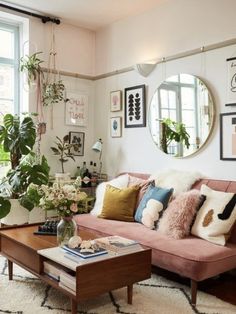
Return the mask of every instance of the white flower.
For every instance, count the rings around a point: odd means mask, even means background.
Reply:
[[[59,187],[58,183],[54,182],[53,185],[53,189],[58,189]]]

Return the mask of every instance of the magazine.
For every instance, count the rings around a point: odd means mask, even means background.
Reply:
[[[106,254],[108,253],[106,249],[104,248],[99,247],[99,249],[94,252],[81,252],[81,250],[78,246],[78,248],[69,248],[68,245],[64,245],[63,248],[65,250],[73,254],[83,258],[89,258],[101,255]]]
[[[120,236],[109,236],[107,237],[99,238],[95,239],[95,242],[101,247],[105,249],[113,251],[118,253],[121,252],[132,251],[136,249],[134,248],[140,248],[140,246],[137,241],[128,239]]]

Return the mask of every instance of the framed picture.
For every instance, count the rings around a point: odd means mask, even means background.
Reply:
[[[232,57],[227,59],[226,58],[227,64],[227,102],[226,106],[236,106],[236,57]]]
[[[232,113],[228,113],[224,113],[220,114],[220,159],[223,160],[236,160],[236,112]]]
[[[121,90],[116,90],[118,91],[112,91],[110,94],[110,110],[111,112],[120,111],[122,110],[122,95]]]
[[[65,125],[83,126],[87,126],[88,118],[88,95],[84,94],[74,93],[68,92],[66,96],[65,109]]]
[[[71,144],[75,144],[71,150],[70,148],[70,153],[74,155],[75,156],[84,156],[84,145],[85,133],[83,132],[69,132],[69,143]]]
[[[125,88],[125,128],[140,127],[145,127],[146,125],[146,100],[145,89],[145,85],[138,85],[140,86],[128,87],[130,88]]]
[[[112,117],[111,116],[110,121],[111,137],[121,137],[122,135],[122,124],[121,122],[122,118],[120,117]]]

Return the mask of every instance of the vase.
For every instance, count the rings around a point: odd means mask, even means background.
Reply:
[[[70,238],[76,235],[77,227],[77,226],[74,220],[73,221],[73,217],[62,217],[60,221],[57,226],[57,240],[58,246],[62,247],[63,246],[67,244],[68,244]]]

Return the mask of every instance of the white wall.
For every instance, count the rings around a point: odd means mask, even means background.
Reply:
[[[96,74],[104,73],[155,58],[161,58],[187,50],[222,41],[236,37],[236,21],[235,17],[236,7],[236,0],[166,0],[150,11],[133,17],[118,21],[109,26],[98,31],[96,35]]]
[[[45,135],[42,135],[41,148],[41,154],[46,155],[51,169],[51,174],[61,171],[61,167],[57,157],[53,155],[50,146],[53,146],[57,135],[61,138],[71,131],[80,132],[85,132],[85,155],[82,157],[75,156],[76,162],[70,160],[65,163],[65,171],[74,175],[77,166],[81,166],[85,159],[88,163],[93,156],[91,149],[94,139],[94,120],[93,116],[94,96],[94,83],[89,80],[80,79],[62,76],[61,78],[66,87],[67,92],[80,92],[88,95],[89,103],[89,107],[88,126],[84,127],[69,126],[65,124],[65,106],[63,101],[53,106],[53,129],[51,129],[51,118],[50,107],[44,107],[44,116],[47,123],[47,131]],[[57,58],[57,65],[60,70],[82,74],[92,75],[94,72],[94,58],[95,36],[94,32],[62,23],[59,25],[55,25],[55,31]],[[41,58],[46,61],[43,66],[47,67],[49,49],[51,45],[52,23],[42,24],[40,20],[34,19],[30,19],[30,47],[31,52],[42,51]],[[36,94],[32,90],[29,96],[29,112],[36,112]]]
[[[104,166],[109,174],[113,175],[123,171],[130,171],[154,173],[165,168],[174,168],[186,170],[198,170],[208,177],[236,180],[236,163],[232,161],[221,161],[219,155],[219,113],[230,111],[234,113],[235,109],[223,106],[227,102],[226,91],[226,81],[227,77],[226,58],[236,55],[236,46],[224,48],[166,63],[166,66],[158,65],[152,74],[147,78],[142,77],[134,71],[101,80],[96,81],[95,94],[96,103],[95,110],[95,131],[104,141]],[[140,61],[169,55],[236,37],[236,22],[235,18],[236,2],[232,0],[179,0],[177,1],[167,1],[155,9],[142,15],[118,22],[98,32],[96,36],[96,73],[102,73],[128,66]],[[147,90],[147,108],[155,90],[164,78],[177,73],[189,73],[200,77],[208,86],[212,92],[216,107],[216,121],[213,133],[207,145],[197,154],[191,157],[183,159],[175,159],[158,150],[151,138],[148,126],[144,128],[123,128],[123,134],[121,138],[110,138],[110,116],[123,116],[123,111],[111,114],[109,108],[110,91],[120,89],[124,91],[124,88],[141,84],[146,84]]]

